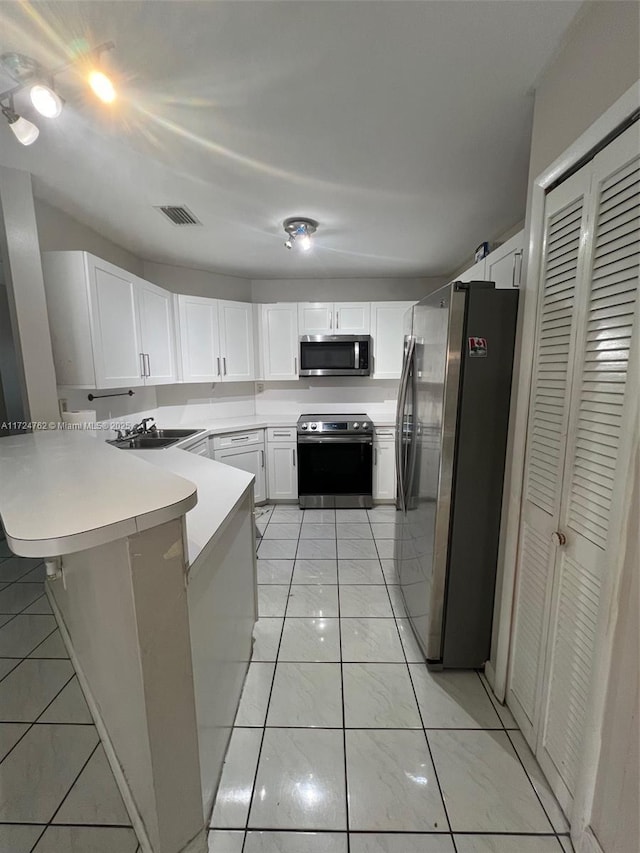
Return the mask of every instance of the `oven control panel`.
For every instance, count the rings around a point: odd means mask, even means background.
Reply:
[[[316,433],[351,434],[361,432],[371,432],[373,426],[366,416],[354,416],[353,419],[335,419],[330,417],[326,419],[315,418],[308,416],[303,416],[298,423],[298,432],[305,433],[311,432]]]

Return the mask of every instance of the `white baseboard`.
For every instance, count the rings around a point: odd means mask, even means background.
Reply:
[[[604,853],[603,848],[602,848],[590,827],[587,827],[581,834],[579,839],[575,840],[572,836],[572,842],[574,846],[576,853]]]

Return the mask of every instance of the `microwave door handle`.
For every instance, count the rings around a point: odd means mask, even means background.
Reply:
[[[359,368],[360,356],[360,344],[357,340],[354,344],[354,368],[357,369]]]

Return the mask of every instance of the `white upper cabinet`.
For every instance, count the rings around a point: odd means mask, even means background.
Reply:
[[[68,251],[43,253],[43,268],[49,318],[58,384],[86,388],[114,388],[176,382],[173,317],[170,294],[124,271],[85,252]]]
[[[194,296],[178,295],[176,301],[179,329],[179,345],[180,377],[181,381],[194,383],[220,381],[221,377],[220,344],[218,326],[218,300]]]
[[[137,309],[136,279],[86,254],[84,269],[88,280],[91,306],[93,363],[96,375],[91,385],[97,388],[109,388],[144,384],[145,370],[139,313]],[[60,373],[56,360],[56,375],[59,384],[66,384],[64,368]],[[84,358],[83,354],[76,350],[72,358]],[[83,283],[81,277],[77,283],[80,291]]]
[[[253,309],[250,303],[227,301],[191,296],[179,295],[175,298],[179,324],[180,379],[184,382],[253,381],[255,377],[253,331]]]
[[[464,282],[475,281],[494,281],[496,288],[511,288],[520,286],[523,266],[524,231],[520,231],[467,270],[457,276],[455,280]]]
[[[273,381],[294,380],[298,378],[298,303],[274,303],[261,305],[262,355],[263,379]]]
[[[370,302],[334,302],[321,303],[298,303],[299,335],[371,334]]]
[[[373,379],[396,379],[400,377],[403,357],[404,323],[404,317],[414,303],[406,301],[400,301],[394,302],[385,301],[371,303],[371,322],[373,342],[374,360]]]
[[[495,282],[496,288],[507,288],[520,287],[523,264],[524,232],[521,231],[489,254],[486,258],[486,280]]]
[[[300,335],[324,335],[333,334],[333,303],[298,303],[298,321]]]
[[[252,304],[248,303],[218,300],[218,316],[220,339],[220,355],[222,362],[222,381],[253,381],[255,377],[255,371]]]
[[[371,303],[367,302],[355,302],[349,303],[334,303],[334,334],[343,334],[356,335],[361,334],[366,335],[370,334],[371,327],[370,314]]]
[[[177,372],[172,294],[141,279],[137,279],[137,292],[141,333],[143,345],[143,358],[147,384],[162,384],[175,383],[177,379]]]

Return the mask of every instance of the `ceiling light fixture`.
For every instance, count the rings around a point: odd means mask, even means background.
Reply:
[[[31,104],[40,115],[47,118],[58,118],[63,110],[64,101],[54,89],[54,77],[80,62],[97,64],[103,52],[114,48],[114,42],[106,42],[91,50],[84,51],[71,62],[53,71],[48,71],[33,58],[20,53],[5,53],[0,56],[0,66],[16,82],[13,87],[0,94],[0,109],[17,139],[24,145],[30,145],[38,138],[39,130],[36,125],[16,113],[14,106],[14,96],[23,90],[28,88]],[[112,82],[103,72],[94,67],[87,77],[87,82],[98,98],[104,103],[112,103],[116,97],[116,92]]]
[[[310,251],[312,247],[312,236],[316,231],[318,226],[318,222],[312,219],[296,217],[287,218],[283,223],[284,232],[288,235],[284,244],[286,248],[291,249],[296,245],[303,251]]]
[[[31,122],[15,113],[12,103],[9,106],[1,105],[2,113],[8,121],[10,128],[19,142],[24,145],[27,146],[35,142],[39,135],[39,128]]]
[[[88,82],[95,95],[104,103],[110,104],[116,99],[116,92],[112,82],[106,74],[98,70],[92,70],[88,76]]]
[[[62,98],[49,86],[39,83],[32,86],[29,93],[31,102],[38,113],[47,118],[56,118],[61,114],[63,106]]]

